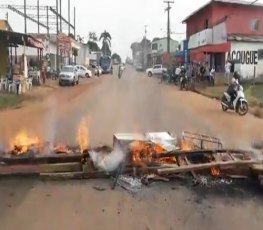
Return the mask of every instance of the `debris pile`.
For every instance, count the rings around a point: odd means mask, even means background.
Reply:
[[[158,181],[167,182],[176,179],[191,177],[194,184],[205,186],[212,186],[216,184],[231,184],[231,180],[241,179],[259,176],[260,181],[263,181],[262,177],[263,173],[263,165],[253,152],[245,150],[229,149],[224,149],[220,139],[206,135],[187,132],[183,132],[181,136],[177,137],[168,132],[147,133],[143,134],[133,133],[125,133],[115,134],[113,138],[113,148],[103,146],[96,148],[88,149],[88,133],[83,126],[85,126],[83,121],[78,132],[78,146],[69,146],[61,144],[55,145],[48,143],[44,143],[38,138],[24,133],[15,138],[11,143],[9,151],[0,157],[0,175],[36,173],[42,177],[49,178],[94,178],[109,177],[113,178],[113,188],[118,185],[133,193],[140,191],[142,184],[149,185],[153,182]]]

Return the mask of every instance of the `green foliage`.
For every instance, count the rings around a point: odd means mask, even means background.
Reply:
[[[110,33],[105,30],[103,33],[101,33],[99,40],[101,41],[102,39],[102,49],[101,49],[104,55],[109,55],[110,57],[111,53],[111,49],[110,51],[111,43],[111,38],[112,40]]]
[[[113,61],[115,59],[120,63],[121,63],[121,59],[120,55],[119,55],[116,53],[115,52],[112,56]]]
[[[4,95],[0,94],[0,109],[3,109],[7,107],[12,107],[16,105],[21,102],[20,98],[16,95]]]

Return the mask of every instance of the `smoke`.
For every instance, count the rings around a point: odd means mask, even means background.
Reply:
[[[123,151],[118,144],[111,153],[106,154],[103,152],[89,151],[90,156],[96,168],[108,172],[112,172],[116,170],[120,165],[124,163],[125,157],[125,155]]]
[[[49,142],[50,144],[54,144],[56,136],[57,124],[57,102],[55,98],[51,97],[52,98],[49,98],[47,102],[48,106],[48,110],[44,124],[45,124],[44,131],[45,129],[44,140],[45,142]]]

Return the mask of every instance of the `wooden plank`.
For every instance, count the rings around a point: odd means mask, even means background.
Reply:
[[[245,154],[250,154],[251,158],[253,153],[252,151],[241,150],[235,149],[200,149],[198,150],[186,150],[188,151],[177,150],[163,153],[154,155],[153,157],[156,158],[174,157],[183,156],[192,156],[202,154],[210,154],[225,153],[232,154],[230,153]]]
[[[186,156],[184,158],[188,166],[191,166],[192,165],[189,161]],[[192,170],[190,171],[193,177],[196,178],[197,176],[194,170]]]
[[[44,155],[39,155],[31,157],[26,156],[10,157],[0,157],[0,162],[2,162],[9,165],[22,164],[40,164],[59,163],[78,162],[80,162],[83,157],[89,157],[89,154],[87,153],[83,154],[64,154]]]
[[[82,166],[81,163],[63,163],[61,164],[43,164],[37,165],[33,164],[29,165],[30,164],[20,165],[10,165],[0,166],[0,175],[4,175],[21,174],[25,175],[28,174],[37,173],[35,174],[48,172],[52,173],[53,172],[61,172],[80,171],[82,170]]]
[[[238,161],[220,162],[215,162],[200,164],[196,164],[188,166],[182,166],[178,168],[174,168],[158,169],[157,171],[160,175],[172,173],[176,173],[189,172],[193,170],[200,170],[207,169],[212,167],[229,166],[233,166],[231,167],[242,165],[246,165],[250,166],[252,164],[256,163],[255,161],[251,160],[246,160],[242,161]]]
[[[262,172],[263,174],[263,164],[253,164],[251,167],[251,168],[253,171]]]
[[[36,174],[40,173],[40,169],[39,166],[35,165],[17,165],[13,166],[0,166],[0,175],[9,175],[20,174],[24,175],[31,174]]]
[[[74,163],[67,163],[49,164],[43,164],[39,165],[41,174],[42,173],[47,173],[64,172],[77,172],[82,170],[82,166],[81,163],[77,163],[73,162]]]

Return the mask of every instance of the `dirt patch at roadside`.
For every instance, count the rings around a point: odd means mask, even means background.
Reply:
[[[5,109],[0,112],[0,139],[3,143],[7,143],[14,134],[21,130],[25,129],[34,132],[34,134],[42,138],[45,132],[46,125],[54,125],[49,121],[56,118],[56,122],[68,115],[69,111],[75,108],[75,105],[78,105],[79,99],[86,91],[91,89],[94,84],[97,84],[101,81],[96,79],[96,80],[83,81],[81,84],[75,87],[56,87],[56,85],[47,85],[39,87],[35,87],[35,89],[27,94],[23,95],[24,99],[19,105],[19,109],[9,108]]]

